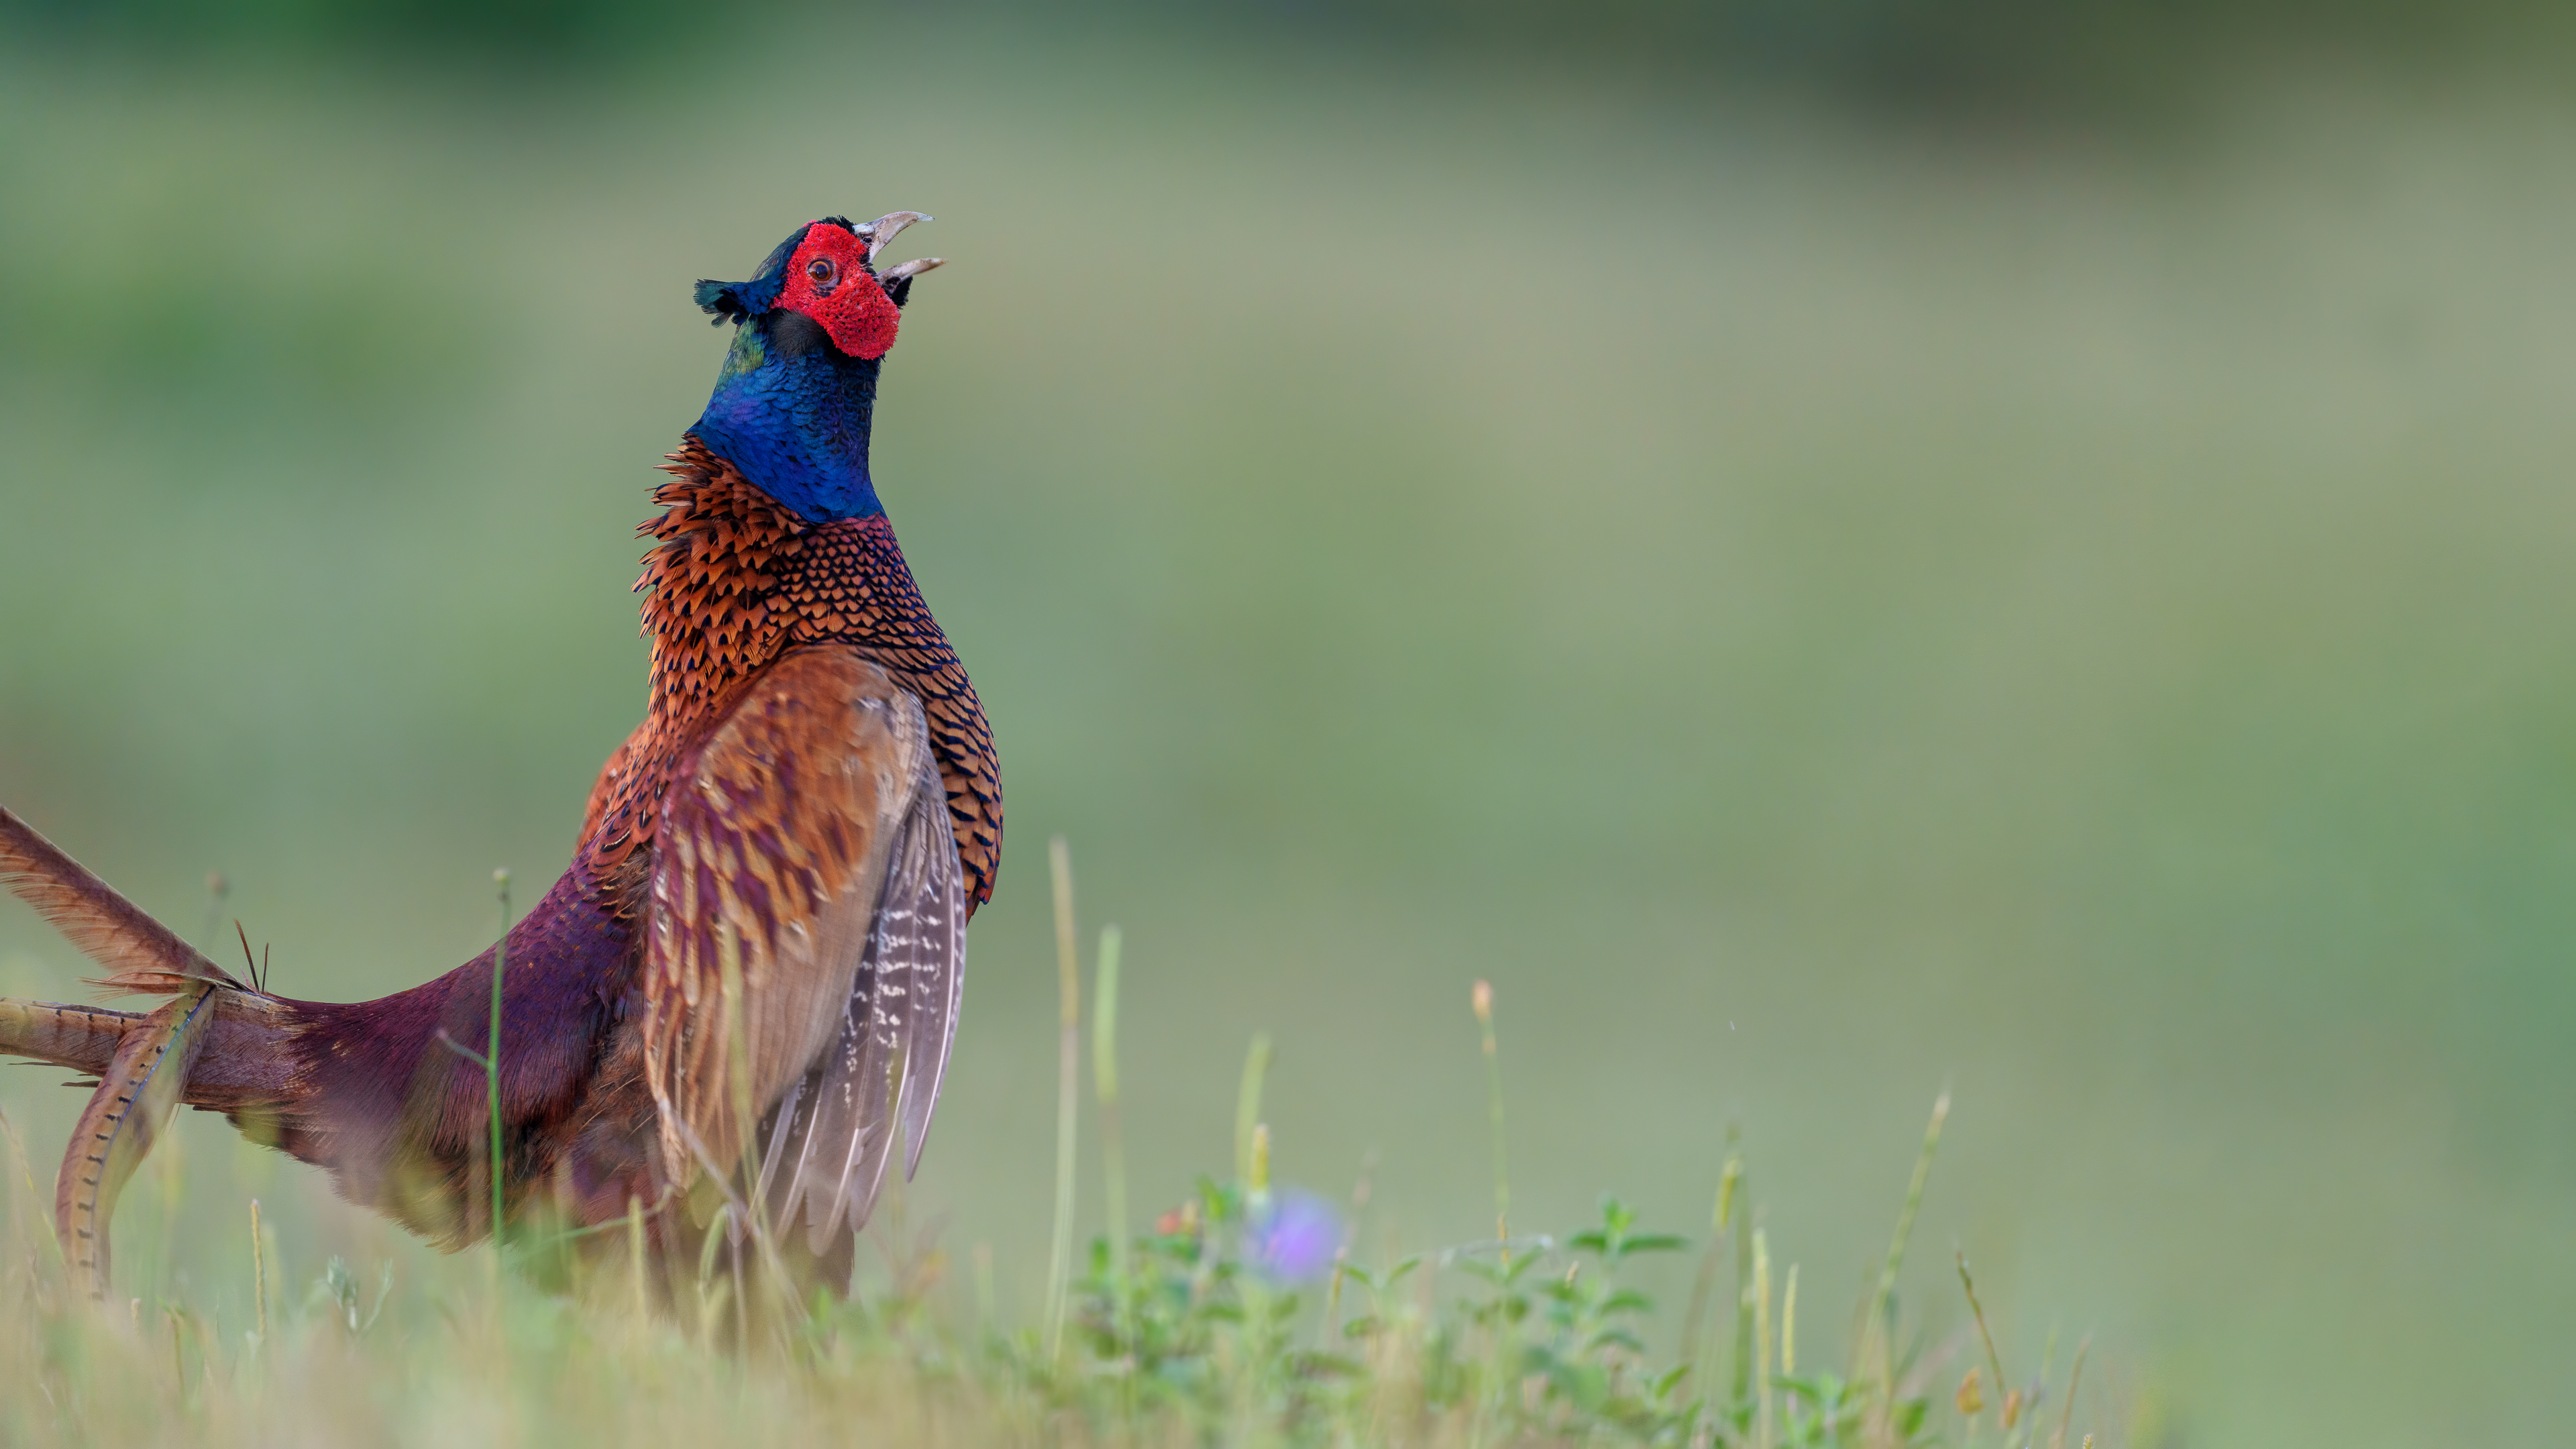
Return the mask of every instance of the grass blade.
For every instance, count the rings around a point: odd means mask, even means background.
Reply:
[[[1126,1192],[1120,1115],[1116,1041],[1120,961],[1122,940],[1119,928],[1113,924],[1102,930],[1095,963],[1094,1061],[1096,1090],[1101,1120],[1103,1173],[1112,1269],[1116,1286],[1117,1317],[1122,1342],[1133,1340],[1129,1319],[1130,1277]]]
[[[501,1035],[508,942],[511,925],[510,874],[505,867],[493,872],[502,927],[495,945],[487,1036],[484,1050],[489,1129],[488,1174],[490,1189],[490,1224],[496,1251],[504,1245],[504,1165],[501,1066]]]
[[[1060,991],[1060,1014],[1057,1141],[1054,1207],[1044,1317],[1045,1355],[1050,1364],[1060,1360],[1073,1248],[1079,1055],[1079,1015],[1080,989],[1073,884],[1067,842],[1059,835],[1049,842]]]
[[[1272,1058],[1272,1042],[1266,1033],[1256,1033],[1250,1043],[1239,1083],[1235,1128],[1235,1178],[1238,1183],[1249,1183],[1253,1175],[1254,1136],[1260,1117],[1265,1078]]]
[[[1483,1053],[1487,1071],[1495,1187],[1497,1241],[1503,1244],[1502,1259],[1509,1266],[1509,1189],[1506,1153],[1505,1114],[1493,1012],[1493,989],[1489,981],[1479,979],[1472,988],[1471,1003],[1480,1027]]]
[[[1860,1371],[1873,1374],[1878,1390],[1880,1428],[1884,1429],[1893,1408],[1893,1306],[1897,1281],[1950,1105],[1950,1096],[1946,1089],[1936,1098],[1886,1259],[1872,1298],[1869,1319],[1863,1330],[1865,1352],[1861,1358]]]

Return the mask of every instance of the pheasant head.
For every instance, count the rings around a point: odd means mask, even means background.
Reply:
[[[867,450],[879,367],[892,344],[915,277],[942,264],[939,258],[922,258],[879,271],[875,260],[894,236],[926,215],[897,211],[865,225],[834,216],[806,224],[781,243],[747,282],[699,281],[694,299],[719,325],[732,321],[736,335],[706,410],[691,432],[756,486],[809,524],[882,513],[868,470]]]

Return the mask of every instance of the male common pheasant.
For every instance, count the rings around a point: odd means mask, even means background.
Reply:
[[[798,228],[746,283],[699,282],[695,301],[736,332],[707,409],[667,461],[640,591],[651,654],[648,713],[597,778],[569,870],[506,938],[498,1046],[501,1214],[592,1226],[641,1210],[658,1242],[677,1251],[709,1228],[708,1193],[686,1208],[695,1182],[828,1264],[845,1259],[900,1134],[916,1166],[958,1016],[967,920],[992,892],[1003,824],[997,760],[979,699],[916,588],[874,488],[867,455],[877,379],[914,280],[938,258],[875,269],[882,248],[921,214],[901,211],[862,226],[834,216]],[[331,1172],[339,1192],[452,1249],[493,1231],[486,1075],[494,953],[411,990],[353,1005],[289,999],[236,979],[1,809],[0,877],[107,970],[106,988],[168,998],[148,1013],[0,999],[0,1049],[98,1077],[57,1179],[57,1229],[76,1274],[103,1294],[113,1199],[177,1104],[225,1113],[245,1134]]]

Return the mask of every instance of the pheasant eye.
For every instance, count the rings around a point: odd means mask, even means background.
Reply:
[[[837,281],[837,266],[830,257],[816,257],[808,263],[807,271],[810,279],[817,287],[830,288]]]

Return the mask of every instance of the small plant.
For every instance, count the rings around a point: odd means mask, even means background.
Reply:
[[[1939,1442],[1932,1397],[1921,1388],[1922,1340],[1902,1337],[1894,1290],[1949,1107],[1946,1093],[1936,1104],[1848,1366],[1796,1372],[1797,1267],[1776,1296],[1765,1233],[1748,1225],[1741,1157],[1729,1157],[1687,1320],[1684,1352],[1659,1360],[1645,1336],[1655,1302],[1632,1278],[1642,1259],[1688,1250],[1682,1235],[1643,1229],[1632,1206],[1607,1196],[1596,1223],[1566,1237],[1512,1235],[1494,990],[1478,981],[1471,1002],[1482,1040],[1494,1141],[1496,1237],[1373,1268],[1350,1262],[1331,1208],[1270,1183],[1268,1131],[1258,1111],[1270,1044],[1256,1036],[1240,1086],[1237,1176],[1201,1180],[1194,1195],[1132,1241],[1094,1240],[1084,1275],[1069,1287],[1069,1329],[1060,1352],[1036,1352],[1030,1339],[995,1338],[990,1360],[1046,1410],[1116,1439],[1198,1434],[1233,1441],[1346,1444],[1455,1437],[1472,1444],[1573,1441],[1688,1446],[1906,1446]],[[1729,1236],[1737,1242],[1735,1375],[1721,1385],[1705,1319]],[[1115,1133],[1114,977],[1105,972],[1093,1047],[1102,1059],[1103,1131]],[[1311,1283],[1330,1275],[1312,1343],[1296,1331]],[[1112,1222],[1124,1191],[1112,1163]],[[1359,1311],[1335,1325],[1346,1291]]]

